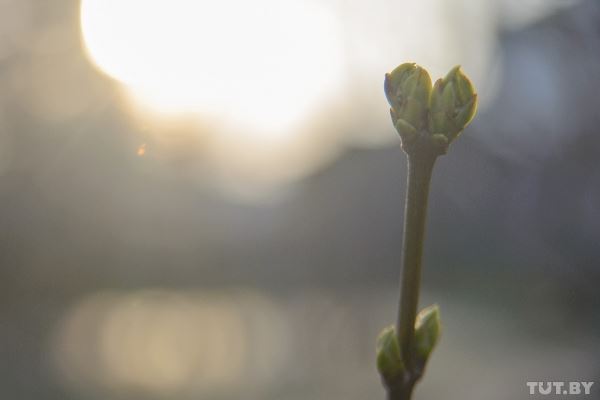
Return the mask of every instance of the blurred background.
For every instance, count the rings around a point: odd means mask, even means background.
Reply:
[[[481,103],[478,117],[437,164],[430,200],[422,304],[440,303],[445,332],[415,399],[530,399],[526,381],[597,381],[590,398],[600,398],[600,169],[597,161],[600,148],[600,5],[597,1],[533,0],[443,1],[245,0],[200,1],[184,0],[0,0],[0,399],[140,399],[355,400],[385,398],[374,365],[375,337],[396,315],[406,165],[382,90],[383,74],[406,60],[420,63],[437,78],[459,62],[475,83]]]

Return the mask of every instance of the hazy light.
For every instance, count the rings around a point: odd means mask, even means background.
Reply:
[[[288,334],[285,316],[271,300],[257,293],[237,290],[230,293],[210,292],[177,292],[158,290],[144,290],[126,293],[99,293],[85,298],[66,314],[56,333],[55,348],[55,360],[66,383],[79,389],[143,390],[154,394],[235,392],[238,384],[250,389],[276,378],[287,356]]]
[[[305,117],[321,99],[331,93],[340,82],[342,49],[339,25],[334,14],[317,2],[293,0],[258,0],[250,2],[242,0],[202,1],[177,0],[81,0],[81,27],[87,51],[96,64],[105,72],[126,85],[133,96],[149,107],[165,112],[196,112],[237,124],[260,133],[277,134],[288,132],[288,128]]]
[[[145,143],[141,145],[137,148],[136,154],[141,157],[145,155],[146,154],[147,146]]]

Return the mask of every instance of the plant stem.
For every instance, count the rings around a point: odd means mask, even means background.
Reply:
[[[408,156],[408,170],[403,241],[403,254],[401,278],[401,291],[397,324],[398,339],[403,360],[405,361],[408,372],[406,379],[400,387],[389,391],[388,396],[389,400],[410,400],[415,383],[421,378],[422,371],[418,371],[414,364],[415,358],[414,352],[415,328],[415,321],[418,309],[422,259],[429,189],[434,164],[437,157],[440,153],[438,149],[431,146],[427,143],[422,142],[418,145],[405,150]]]
[[[406,381],[401,387],[394,388],[390,388],[387,393],[388,393],[387,400],[407,400],[411,398],[414,387],[416,383],[416,380]]]

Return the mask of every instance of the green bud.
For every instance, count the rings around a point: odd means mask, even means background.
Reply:
[[[456,95],[453,82],[449,81],[442,89],[442,98],[441,102],[442,108],[446,115],[450,114],[454,111],[456,102]]]
[[[395,123],[395,127],[404,142],[409,142],[413,140],[418,134],[417,129],[409,123],[402,119],[397,119]]]
[[[436,305],[432,305],[420,311],[416,317],[415,326],[415,348],[416,363],[419,368],[423,369],[440,336],[441,328],[439,307]]]
[[[431,137],[431,141],[437,146],[443,148],[449,145],[448,140],[448,139],[445,135],[441,134],[433,134]]]
[[[403,378],[403,375],[405,371],[405,366],[401,356],[400,348],[396,331],[394,326],[389,326],[382,331],[377,340],[377,345],[376,349],[377,357],[377,367],[385,383],[389,385]]]
[[[469,123],[473,118],[476,112],[477,106],[477,95],[474,90],[473,85],[460,69],[460,66],[456,66],[442,79],[437,80],[433,87],[430,100],[429,127],[430,134],[442,134],[446,136],[449,142],[453,141]]]
[[[431,90],[431,80],[426,70],[413,63],[406,63],[399,66],[390,73],[385,75],[384,88],[387,99],[391,107],[391,113],[392,121],[403,141],[412,139],[422,130],[426,127],[429,102]]]

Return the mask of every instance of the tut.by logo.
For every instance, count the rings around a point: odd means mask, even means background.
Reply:
[[[594,382],[576,382],[526,382],[526,384],[529,388],[529,394],[533,395],[535,394],[548,395],[552,394],[563,395],[578,395],[583,394],[588,395],[591,393],[591,389]]]

